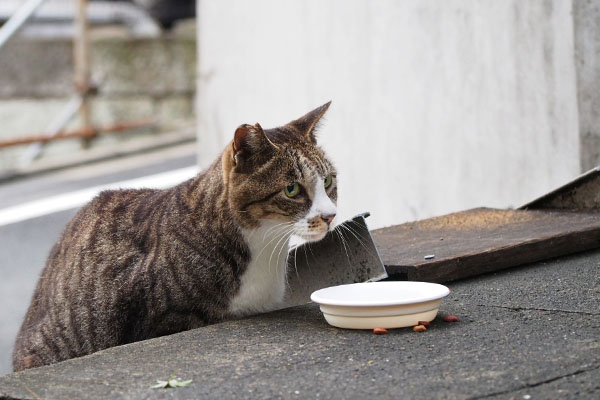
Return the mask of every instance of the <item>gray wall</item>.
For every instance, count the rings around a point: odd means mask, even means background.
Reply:
[[[577,75],[580,134],[581,138],[581,166],[584,171],[600,165],[600,0],[575,0],[573,4],[573,13],[575,33],[575,58]]]
[[[206,167],[230,140],[237,124],[259,122],[265,127],[282,124],[331,99],[333,103],[321,132],[321,142],[340,169],[340,212],[344,218],[365,210],[372,211],[371,227],[381,226],[478,206],[506,207],[519,206],[580,174],[584,149],[581,145],[578,101],[572,1],[493,1],[371,1],[365,0],[289,1],[198,0],[198,132],[200,165]],[[597,73],[597,63],[589,66],[592,75]]]

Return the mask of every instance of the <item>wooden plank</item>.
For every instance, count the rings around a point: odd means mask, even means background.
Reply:
[[[438,282],[445,282],[520,265],[600,247],[600,213],[594,212],[587,213],[558,211],[506,210],[479,208],[420,221],[398,225],[373,231],[372,235],[388,273],[398,279]],[[434,259],[424,259],[428,255],[435,255]]]
[[[547,194],[519,208],[530,210],[537,209],[570,210],[583,211],[587,212],[600,210],[600,165],[588,171],[570,182]]]

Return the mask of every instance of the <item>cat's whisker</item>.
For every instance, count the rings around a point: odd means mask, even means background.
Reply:
[[[298,279],[299,281],[300,279],[297,267],[297,254],[298,246],[296,246],[294,256],[294,266],[296,275]]]
[[[263,236],[263,242],[268,240],[270,241],[271,240],[275,237],[279,237],[279,235],[283,232],[287,231],[293,223],[287,222],[283,222],[267,229],[266,233]]]
[[[288,246],[289,244],[289,240],[293,233],[293,230],[287,234],[287,238],[282,245],[278,253],[277,261],[278,260],[279,260],[281,256],[281,252],[283,249],[283,248]],[[286,265],[286,263],[285,262],[283,265],[284,269]],[[286,258],[285,257],[287,263],[287,256]]]
[[[285,224],[287,225],[280,226],[267,235],[266,234],[267,238],[270,236],[274,238],[278,238],[281,234],[285,233],[287,230],[291,228],[291,225]]]
[[[283,244],[285,244],[285,242],[286,232],[283,232],[273,247],[273,248],[269,257],[268,265],[269,269],[269,272],[271,272],[271,266],[272,258],[274,254],[277,250],[279,246],[279,245],[283,240]],[[277,266],[276,264],[276,268],[275,272],[277,272]]]
[[[281,230],[279,230],[275,235],[274,233],[274,237],[269,240],[260,251],[256,257],[257,258],[259,258],[262,253],[271,243],[280,238],[279,234],[283,231]]]
[[[349,256],[345,238],[344,238],[342,233],[341,230],[335,229],[334,231],[339,237],[342,243],[346,257],[348,261],[348,265],[352,265],[351,264]]]
[[[363,226],[364,225],[360,225],[357,221],[353,220],[349,220],[351,221],[346,221],[348,222],[348,226],[346,227],[350,228],[353,225],[355,225],[362,228]],[[357,232],[356,229],[353,229],[353,231]]]
[[[347,226],[343,226],[343,228],[353,236],[358,242],[368,253],[372,253],[372,249],[369,248],[361,238],[348,227]]]
[[[375,254],[378,258],[379,256],[374,249],[368,246],[366,242],[362,239],[362,235],[350,226],[345,225],[341,225],[342,227],[352,234],[364,249],[370,254]],[[362,227],[361,225],[354,221],[349,221],[351,222]]]
[[[285,280],[286,288],[291,290],[291,286],[289,284],[289,278],[287,268],[289,264],[289,258],[292,257],[292,253],[293,251],[294,263],[294,269],[296,272],[296,276],[299,278],[297,270],[297,250],[299,246],[297,245],[288,251],[285,262]],[[295,233],[291,234],[294,235]]]
[[[359,242],[365,249],[369,250],[361,236],[358,232],[350,226],[344,225],[339,225],[341,226],[352,234]],[[355,222],[353,221],[352,221],[350,222]]]
[[[288,240],[292,233],[292,230],[283,233],[280,238],[275,245],[271,253],[268,264],[269,266],[269,273],[271,270],[271,264],[272,258],[280,243],[282,243],[282,249],[286,244],[287,246],[287,238]],[[280,253],[281,249],[279,252]],[[277,260],[279,259],[278,257]]]
[[[274,229],[281,227],[282,225],[287,226],[293,225],[293,222],[289,222],[287,221],[285,222],[279,223],[271,227],[266,230],[263,236],[263,240],[266,240],[266,237],[276,230]]]
[[[307,242],[307,247],[309,251],[310,251],[312,256],[315,257],[315,255],[311,247],[309,246],[313,243],[311,242]]]
[[[285,278],[286,286],[288,286],[288,270],[289,258],[291,254],[291,250],[289,250],[289,239],[294,235],[294,231],[289,235],[288,239],[287,244],[288,242],[288,248],[286,249],[286,253],[284,262],[282,263],[283,273]]]
[[[286,288],[289,288],[287,275],[288,269],[287,267],[289,262],[289,258],[291,253],[288,246],[288,250],[286,253],[284,262],[282,264],[283,271],[285,284]]]
[[[305,253],[305,257],[307,261],[307,265],[309,264],[309,260],[308,255],[306,249],[307,246],[305,245],[307,244],[306,242],[304,246],[302,246]]]

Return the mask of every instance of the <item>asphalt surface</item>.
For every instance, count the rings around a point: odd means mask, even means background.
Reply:
[[[388,335],[376,336],[370,332],[338,329],[327,325],[315,304],[310,304],[236,321],[222,323],[174,335],[114,348],[62,363],[0,377],[0,398],[121,399],[155,398],[160,399],[235,398],[364,398],[515,399],[600,399],[600,249],[448,284],[453,291],[442,303],[440,314],[456,314],[461,322],[447,323],[437,318],[425,333],[414,333],[410,328],[393,330]],[[172,373],[193,381],[188,387],[172,389],[150,389],[157,379],[165,379]]]
[[[0,376],[12,371],[11,356],[14,340],[31,299],[32,294],[48,253],[69,220],[77,212],[78,208],[54,213],[8,225],[0,226],[0,295],[0,337]],[[152,152],[111,161],[104,161],[56,172],[17,179],[0,184],[0,211],[5,208],[69,192],[146,176],[194,165],[196,161],[195,143],[165,148]]]

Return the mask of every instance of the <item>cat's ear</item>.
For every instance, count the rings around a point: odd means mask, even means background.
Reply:
[[[287,124],[293,126],[300,134],[313,143],[316,143],[316,135],[315,135],[318,124],[322,117],[328,109],[331,103],[331,100],[325,104],[311,111],[302,117]]]
[[[252,157],[262,152],[266,149],[272,148],[277,149],[277,147],[266,135],[260,124],[256,123],[255,125],[244,124],[239,126],[236,130],[234,136],[231,146],[232,146],[234,163],[239,164],[242,159]]]

